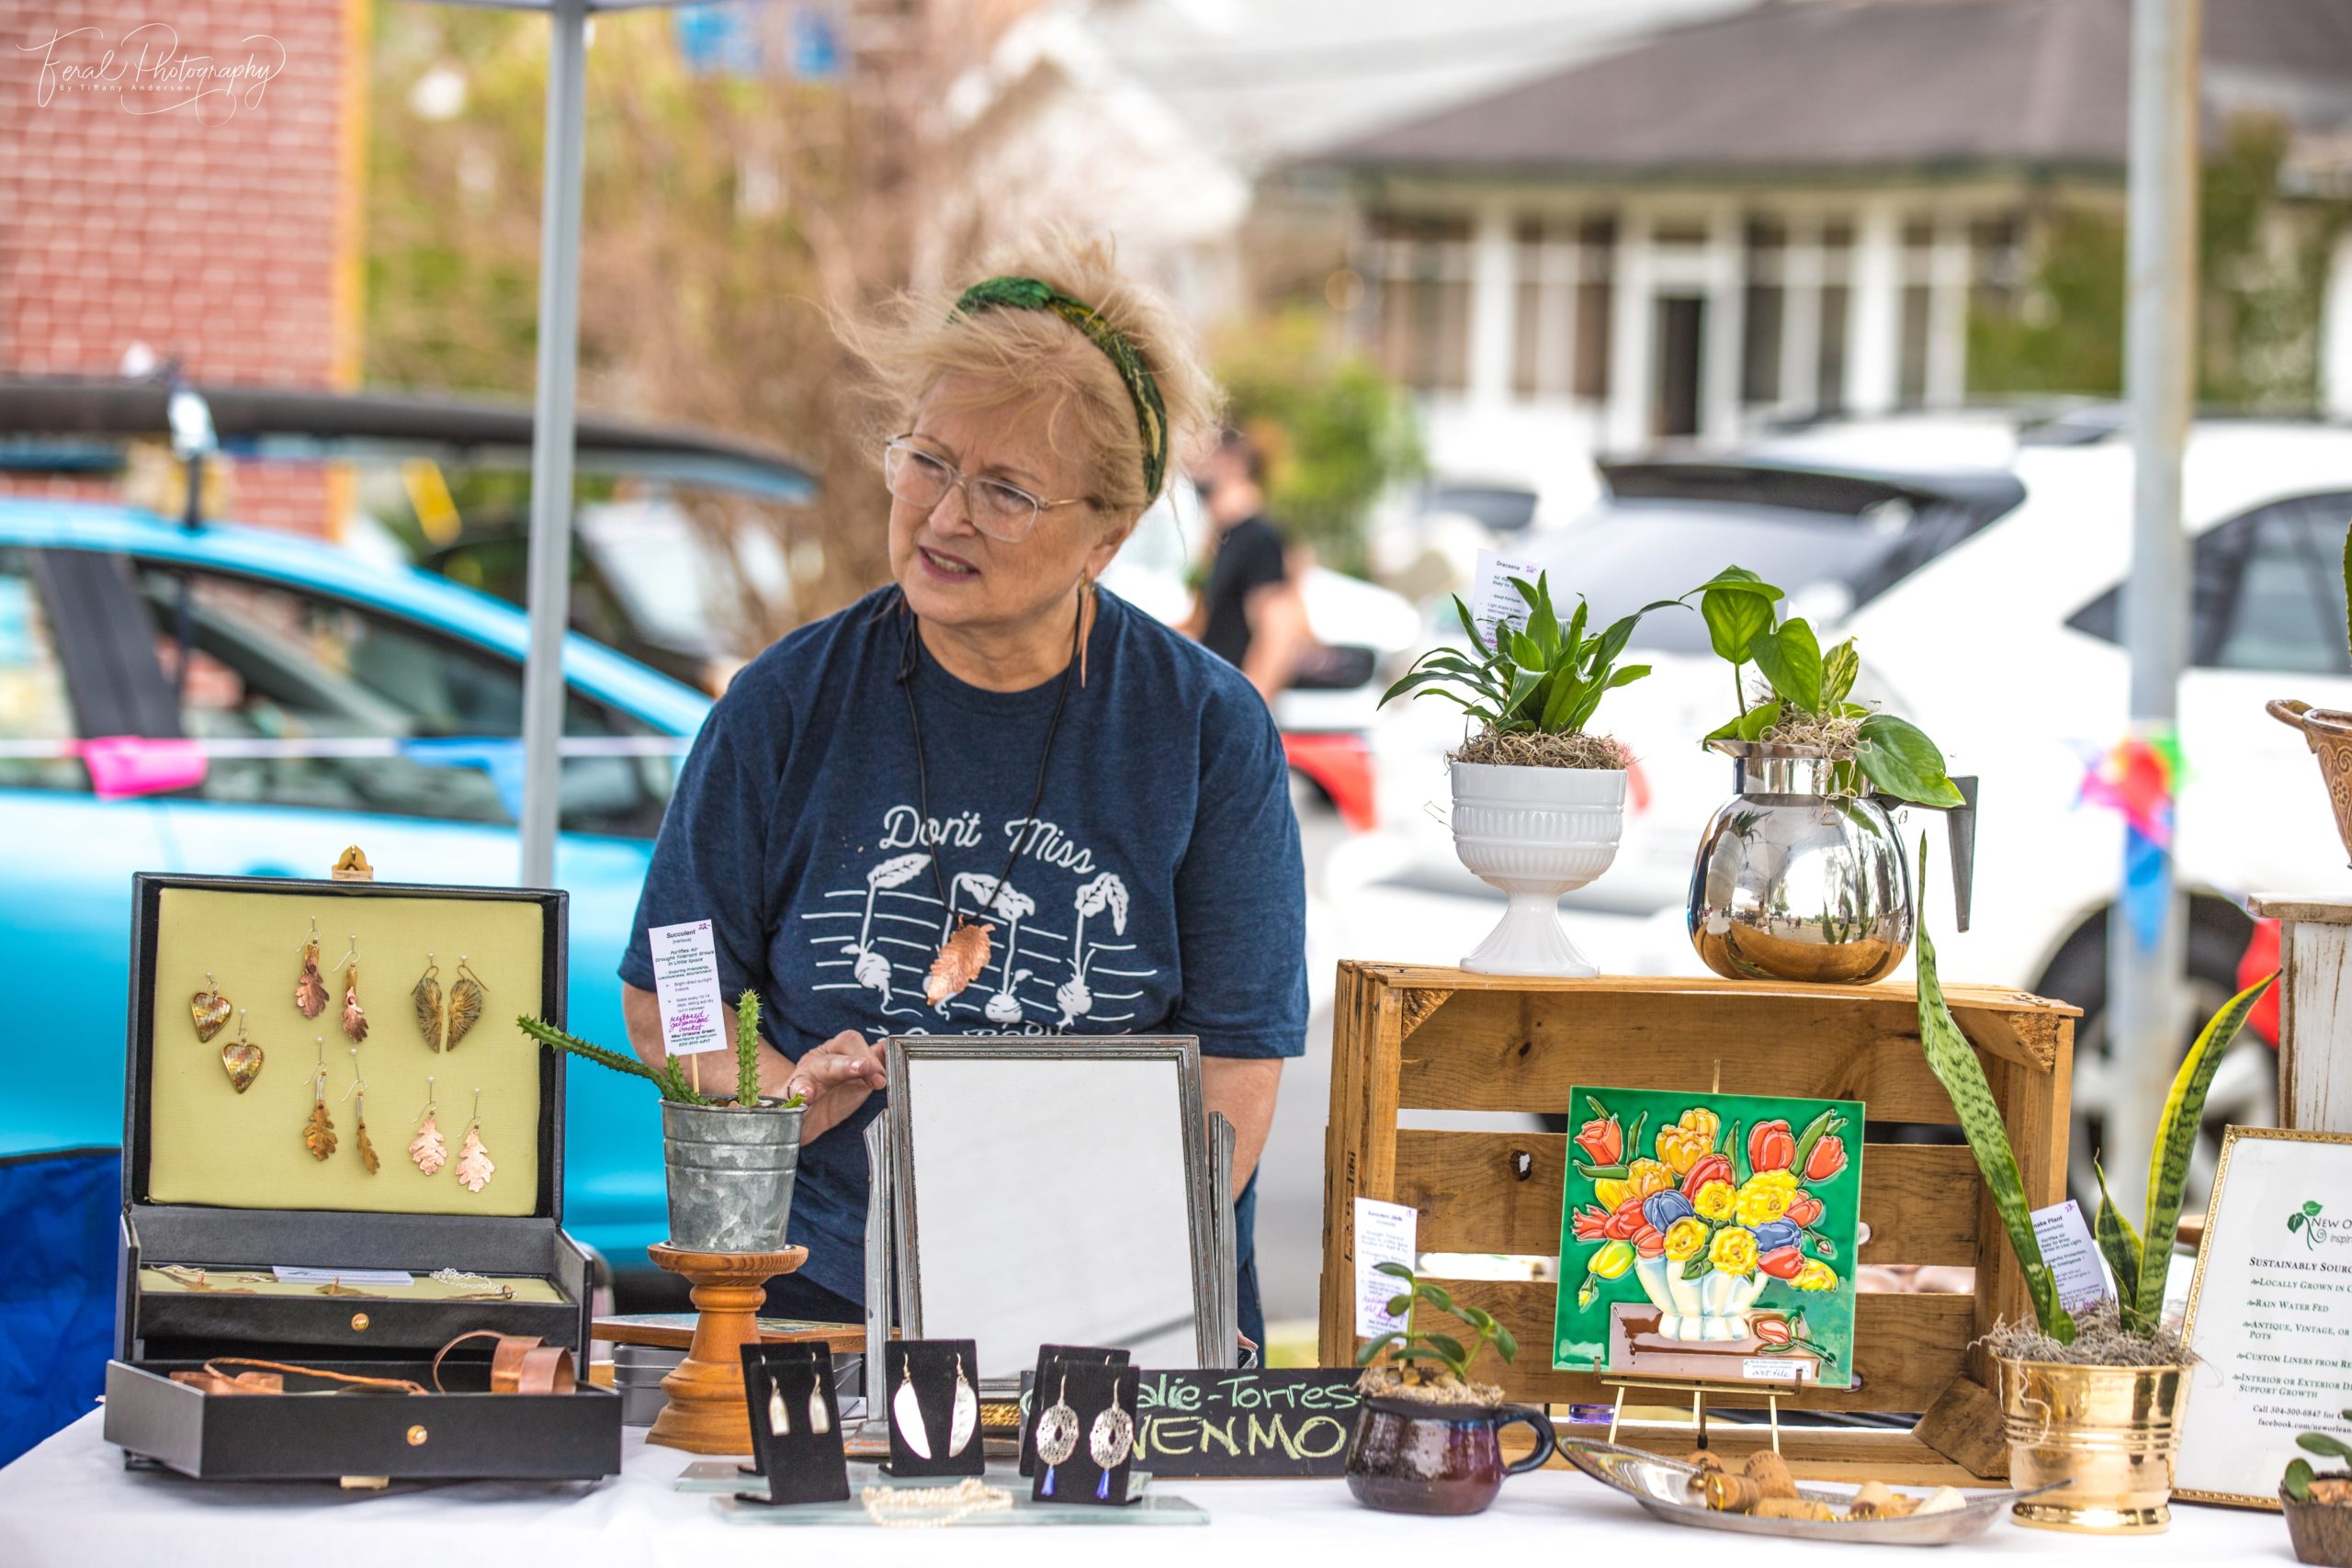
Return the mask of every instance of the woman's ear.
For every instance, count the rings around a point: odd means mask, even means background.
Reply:
[[[1119,513],[1112,514],[1096,544],[1090,548],[1085,558],[1085,572],[1090,577],[1100,577],[1133,533],[1139,519],[1139,513]]]

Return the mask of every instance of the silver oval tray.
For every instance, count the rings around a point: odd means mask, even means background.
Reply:
[[[2028,1492],[2007,1490],[1978,1494],[1962,1508],[1924,1517],[1849,1521],[1817,1521],[1767,1518],[1713,1510],[1685,1499],[1695,1467],[1643,1451],[1595,1440],[1564,1438],[1558,1446],[1563,1456],[1580,1472],[1629,1496],[1654,1517],[1679,1525],[1739,1533],[1813,1540],[1838,1540],[1885,1545],[1943,1545],[1981,1534],[2018,1499],[2041,1495],[2064,1482]],[[1798,1495],[1842,1506],[1850,1497],[1848,1492],[1800,1484]]]

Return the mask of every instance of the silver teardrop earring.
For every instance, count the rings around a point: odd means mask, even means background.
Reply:
[[[808,1415],[809,1428],[813,1434],[821,1436],[831,1432],[831,1423],[824,1398],[823,1377],[812,1362],[812,1383],[809,1399]]]
[[[978,1412],[976,1393],[967,1377],[958,1353],[956,1361],[956,1383],[952,1411],[948,1453],[950,1458],[959,1455],[968,1447],[977,1429]]]
[[[773,1436],[790,1435],[788,1414],[784,1399],[780,1381],[775,1378],[771,1368],[771,1391],[768,1404],[769,1428]]]

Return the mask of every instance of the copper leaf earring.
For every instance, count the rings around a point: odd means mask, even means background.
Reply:
[[[212,972],[207,972],[207,987],[192,995],[190,1001],[191,1012],[199,1043],[209,1043],[226,1025],[232,1014],[232,1002],[220,993]]]
[[[477,1088],[472,1121],[462,1139],[456,1171],[457,1179],[470,1191],[478,1193],[488,1184],[496,1168],[485,1149],[481,1132],[480,1100],[481,1091]]]
[[[447,1161],[446,1143],[436,1122],[437,1101],[433,1095],[434,1077],[428,1077],[428,1102],[415,1134],[407,1149],[408,1156],[426,1177],[435,1176]]]
[[[419,1030],[429,1048],[437,1053],[447,1048],[442,1033],[444,1015],[441,992],[438,981],[438,967],[433,953],[428,953],[428,966],[412,989],[412,999]]]
[[[358,1046],[350,1047],[355,1077],[355,1083],[344,1098],[354,1104],[355,1130],[355,1146],[363,1168],[369,1174],[376,1174],[379,1168],[379,1161],[368,1136],[364,1116],[365,1082],[358,1066]]]
[[[223,1067],[235,1091],[242,1094],[253,1084],[263,1066],[264,1053],[260,1045],[251,1043],[246,1037],[244,1010],[238,1010],[238,1034],[235,1040],[221,1046],[220,1056]]]
[[[412,996],[419,1029],[429,1047],[437,1053],[454,1048],[479,1020],[485,1003],[486,989],[461,954],[445,1000],[438,980],[438,967],[433,953],[428,953],[428,967],[413,989]]]
[[[301,950],[301,967],[294,993],[295,1005],[306,1019],[317,1019],[327,1005],[327,995],[319,966],[320,941],[316,929],[316,917],[311,917],[311,931]]]
[[[461,953],[447,997],[446,1039],[445,1049],[454,1049],[481,1018],[485,1004],[486,987],[469,968],[465,956]]]
[[[350,939],[351,946],[337,966],[345,971],[345,985],[341,1028],[356,1043],[364,1043],[368,1031],[368,1024],[356,995],[358,963],[356,933]]]
[[[304,1144],[314,1159],[323,1162],[334,1153],[337,1145],[337,1139],[324,1097],[328,1074],[323,1062],[323,1036],[317,1037],[319,1057],[314,1075],[314,1106],[303,1132]]]

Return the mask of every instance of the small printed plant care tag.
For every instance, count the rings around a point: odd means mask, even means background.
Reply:
[[[1414,1269],[1417,1257],[1415,1244],[1418,1213],[1414,1208],[1359,1196],[1354,1199],[1356,1331],[1359,1336],[1375,1336],[1403,1327],[1403,1319],[1389,1316],[1385,1304],[1404,1289],[1404,1281],[1376,1270],[1376,1265],[1389,1261]]]
[[[1530,610],[1527,602],[1510,580],[1519,578],[1532,585],[1538,581],[1544,569],[1533,563],[1506,559],[1494,550],[1479,550],[1468,604],[1482,638],[1491,647],[1498,624],[1507,621],[1523,628]]]
[[[1743,1359],[1741,1375],[1744,1380],[1779,1382],[1802,1383],[1806,1365],[1801,1360],[1754,1357]]]
[[[649,939],[666,1050],[670,1056],[696,1055],[729,1048],[732,1018],[721,997],[711,921],[700,920],[649,929]]]
[[[2078,1204],[2072,1199],[2031,1213],[2037,1239],[2056,1280],[2061,1304],[2070,1312],[2109,1299],[2113,1293]]]

